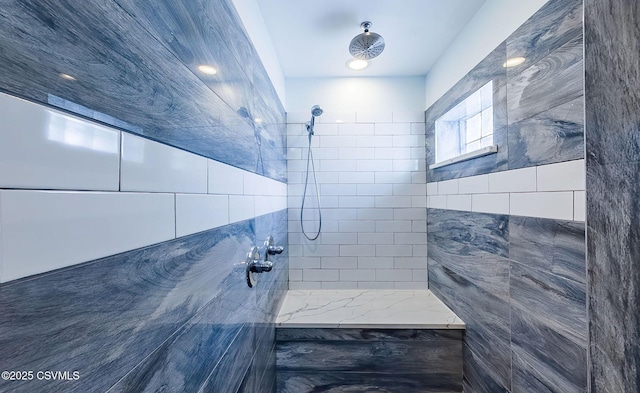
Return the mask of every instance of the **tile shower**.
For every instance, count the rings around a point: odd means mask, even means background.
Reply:
[[[80,379],[65,381],[0,381],[0,391],[143,391],[163,388],[172,391],[267,392],[276,391],[275,319],[289,283],[296,288],[431,288],[468,326],[461,345],[465,392],[606,392],[637,391],[637,313],[635,309],[637,244],[637,143],[637,86],[638,8],[632,2],[585,0],[583,37],[582,1],[551,0],[424,114],[420,113],[354,114],[350,125],[325,127],[326,137],[354,139],[354,146],[321,146],[339,151],[324,166],[355,165],[355,170],[336,171],[337,181],[325,183],[330,209],[355,209],[349,223],[329,223],[322,255],[310,255],[294,231],[298,170],[286,169],[287,138],[290,164],[302,154],[292,134],[299,125],[286,127],[284,111],[230,0],[212,0],[196,10],[192,3],[162,2],[143,4],[127,0],[75,5],[73,9],[47,1],[7,1],[0,16],[2,125],[0,139],[0,369],[80,371]],[[433,121],[457,100],[490,80],[495,80],[497,154],[433,170]],[[334,342],[353,339],[366,348],[403,347],[407,332],[305,331],[295,329],[282,342],[306,342],[309,337]],[[287,250],[254,290],[245,286],[241,261],[251,245],[260,245],[270,233]],[[74,133],[65,135],[34,120],[40,116],[63,119]],[[200,62],[214,62],[225,74],[207,78],[195,70]],[[514,69],[488,66],[520,54],[529,61]],[[359,146],[359,136],[379,136],[380,146]],[[361,157],[340,156],[340,147],[363,148]],[[143,165],[128,158],[137,148],[147,153]],[[410,333],[419,345],[433,338],[420,331]],[[374,181],[360,184],[358,164],[363,169]],[[409,154],[396,164],[398,148]],[[455,347],[459,341],[444,340],[439,345]],[[74,143],[88,151],[84,154],[70,148]],[[374,203],[359,213],[363,200]],[[284,198],[289,184],[289,211]],[[349,255],[366,250],[374,255]]]

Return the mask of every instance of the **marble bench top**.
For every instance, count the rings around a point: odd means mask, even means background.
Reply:
[[[465,323],[450,310],[447,306],[428,290],[364,290],[288,290],[275,325],[280,328],[375,328],[398,329],[465,329]]]

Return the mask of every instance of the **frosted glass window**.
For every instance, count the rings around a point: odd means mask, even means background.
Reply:
[[[491,81],[475,92],[446,113],[436,121],[435,137],[436,141],[436,163],[444,161],[489,146],[493,145],[493,82]]]

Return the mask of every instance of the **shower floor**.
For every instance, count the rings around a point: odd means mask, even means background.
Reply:
[[[390,329],[465,329],[465,323],[429,290],[361,290],[292,290],[288,291],[276,321],[277,328],[367,328]]]

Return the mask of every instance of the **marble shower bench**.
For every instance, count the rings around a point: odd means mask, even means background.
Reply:
[[[341,392],[357,393],[362,392],[397,393],[462,392],[462,340],[466,324],[428,290],[292,290],[287,293],[276,322],[276,341],[278,393]]]

